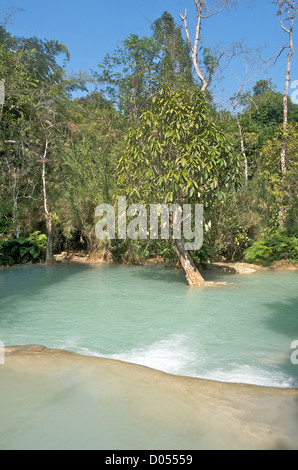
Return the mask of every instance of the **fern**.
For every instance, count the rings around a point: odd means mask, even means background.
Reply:
[[[298,238],[294,236],[289,236],[284,232],[277,232],[270,235],[265,235],[245,251],[245,258],[248,262],[265,266],[269,266],[276,261],[287,260],[294,264],[298,262]]]
[[[33,263],[44,260],[45,256],[46,248],[46,236],[39,233],[41,232],[36,232],[28,238],[21,238],[13,240],[6,241],[0,242],[0,265],[4,265],[25,264],[29,262],[33,262]]]

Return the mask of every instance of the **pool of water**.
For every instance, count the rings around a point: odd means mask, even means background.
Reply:
[[[229,382],[246,383],[266,386],[298,388],[298,365],[291,364],[292,342],[298,339],[298,317],[297,272],[278,272],[264,271],[245,276],[209,273],[208,280],[231,281],[233,285],[195,289],[187,287],[183,273],[164,267],[145,267],[110,265],[97,267],[85,265],[68,265],[46,266],[39,265],[14,268],[0,271],[0,341],[7,345],[39,344],[51,348],[64,349],[81,354],[121,360],[146,366],[176,375],[197,377]]]

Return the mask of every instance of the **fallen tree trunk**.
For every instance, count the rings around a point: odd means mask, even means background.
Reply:
[[[187,283],[192,287],[201,287],[205,285],[205,281],[196,266],[189,252],[185,250],[184,245],[182,240],[174,240],[174,245],[176,249],[180,263],[185,272],[186,276]]]

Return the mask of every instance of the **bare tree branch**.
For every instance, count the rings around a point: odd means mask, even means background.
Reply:
[[[208,13],[208,15],[206,15],[202,16],[202,19],[206,19],[211,17],[220,13],[225,9],[228,4],[228,0],[225,0],[220,8],[219,8],[213,12],[210,12],[209,9],[208,10],[206,6],[206,10]],[[195,0],[197,4],[198,2],[199,4],[199,0]]]
[[[245,138],[241,123],[241,116],[243,112],[244,107],[247,103],[247,96],[245,101],[243,99],[245,96],[244,87],[253,81],[258,74],[265,71],[270,65],[270,60],[263,61],[261,57],[253,55],[251,51],[247,51],[246,54],[243,70],[244,69],[243,79],[239,78],[235,72],[230,72],[236,77],[240,84],[238,89],[235,95],[231,99],[231,106],[232,106],[237,124],[240,141],[241,153],[243,157],[244,165],[244,174],[245,182],[247,185],[249,172],[248,161],[245,142]],[[249,95],[249,100],[252,101],[251,97]]]
[[[284,115],[283,120],[283,127],[285,132],[288,124],[288,96],[290,80],[291,64],[291,60],[294,53],[293,33],[294,27],[294,21],[298,12],[298,8],[296,8],[296,0],[274,0],[273,2],[276,6],[278,8],[277,15],[280,16],[280,25],[284,32],[285,31],[289,38],[288,39],[289,42],[287,48],[291,49],[290,50],[287,56],[287,60],[286,73],[284,94],[283,107],[283,111]],[[281,152],[281,168],[283,173],[285,174],[287,169],[286,161],[286,157],[287,145],[286,138],[284,141]],[[285,46],[283,50],[286,48]]]
[[[187,11],[186,9],[184,15],[180,14],[180,17],[183,22],[186,35],[192,54],[192,59],[195,70],[198,77],[201,82],[201,90],[204,91],[210,86],[215,73],[219,67],[220,63],[224,56],[228,57],[227,52],[222,52],[217,56],[214,55],[213,59],[214,61],[211,67],[207,71],[203,72],[203,67],[200,63],[198,55],[202,24],[202,21],[210,18],[221,13],[228,5],[232,0],[220,0],[216,2],[218,6],[212,11],[207,5],[207,0],[194,0],[196,7],[197,13],[195,34],[194,41],[192,41],[189,30],[187,15]]]

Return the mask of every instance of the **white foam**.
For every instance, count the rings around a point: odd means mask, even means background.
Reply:
[[[212,360],[212,366],[209,364],[208,355],[197,342],[193,342],[191,336],[186,334],[173,334],[164,339],[160,340],[148,345],[142,345],[130,350],[125,350],[115,354],[102,354],[97,350],[85,347],[81,347],[77,346],[77,337],[70,337],[64,344],[62,349],[70,350],[83,355],[99,357],[127,362],[144,366],[171,374],[177,375],[194,377],[223,382],[252,384],[253,385],[282,388],[290,388],[297,387],[295,380],[277,371],[270,371],[263,368],[260,362],[260,366],[244,364],[229,364],[217,366]]]
[[[172,374],[187,375],[193,371],[197,358],[197,354],[188,344],[188,339],[186,335],[180,334],[175,334],[149,345],[136,348],[129,351],[124,351],[120,353],[109,356],[113,359],[120,360],[149,367],[155,369]]]
[[[251,384],[261,386],[284,388],[290,388],[295,387],[294,379],[291,379],[280,372],[270,372],[260,367],[245,365],[238,365],[229,370],[217,369],[213,370],[209,373],[204,373],[202,378],[224,382],[240,383]]]

